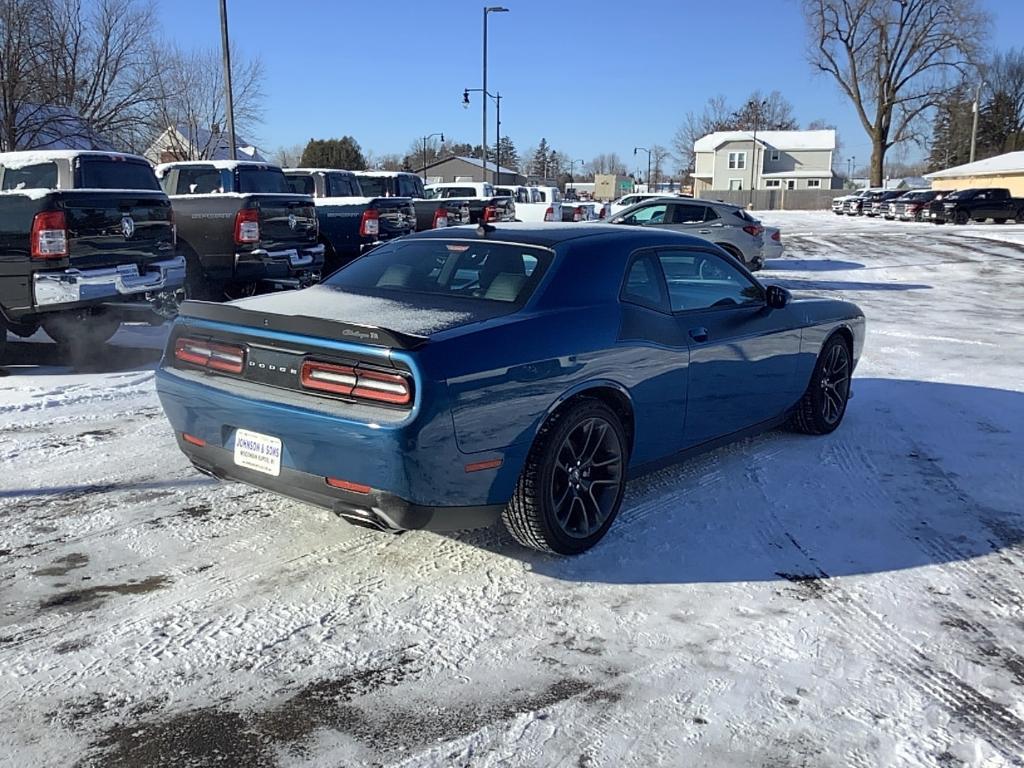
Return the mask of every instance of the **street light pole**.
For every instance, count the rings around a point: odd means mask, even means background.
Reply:
[[[482,93],[487,94],[487,72],[488,58],[487,54],[488,38],[488,17],[490,13],[508,12],[509,9],[498,6],[492,6],[483,8],[483,56],[482,79]],[[486,99],[482,99],[482,148],[483,182],[486,182],[487,160],[486,144],[487,140],[487,104]]]
[[[768,103],[766,99],[759,102],[750,101],[747,105],[752,107],[754,122],[752,145],[751,187],[749,194],[748,202],[752,207],[754,191],[756,184],[757,158],[757,132],[762,109],[766,108]]]
[[[229,42],[226,0],[220,0],[220,12],[225,94],[226,98],[226,119],[229,138],[229,157],[232,161],[237,159],[236,150],[236,139],[234,125],[233,98],[231,72]]]
[[[585,160],[580,159],[570,161],[570,181],[569,183],[575,192],[575,181],[574,172],[575,164],[580,163],[582,167],[585,163]]]
[[[646,180],[648,188],[648,192],[652,191],[650,187],[651,165],[651,153],[649,149],[642,147],[634,147],[633,152],[634,156],[636,155],[638,150],[646,151],[648,159],[647,178]]]
[[[427,151],[427,142],[432,138],[439,135],[442,145],[445,141],[443,132],[439,132],[437,133],[433,133],[426,136],[422,137],[422,150],[423,168],[422,170],[424,183],[426,181]]]
[[[496,184],[501,183],[500,176],[500,141],[501,135],[500,110],[501,96],[499,91],[495,96],[496,104],[496,145],[495,174]]]

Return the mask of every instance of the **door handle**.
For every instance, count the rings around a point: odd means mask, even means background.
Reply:
[[[689,335],[694,341],[702,343],[708,341],[708,332],[706,328],[702,327],[689,329]]]
[[[710,234],[712,230],[708,229],[701,229],[697,231],[700,234]]]

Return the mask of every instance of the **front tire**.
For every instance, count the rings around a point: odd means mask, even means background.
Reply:
[[[620,420],[613,410],[598,400],[583,398],[557,412],[544,424],[531,449],[512,498],[502,514],[504,525],[520,544],[537,550],[566,555],[579,554],[594,546],[605,534],[617,516],[625,489],[628,454],[626,436]]]
[[[816,435],[828,434],[836,429],[843,420],[849,396],[852,371],[852,355],[845,339],[835,334],[826,343],[820,353],[806,392],[796,408],[791,421],[792,428],[802,433]]]
[[[962,210],[956,212],[954,216],[954,223],[960,225],[964,225],[969,224],[970,218],[967,212]]]

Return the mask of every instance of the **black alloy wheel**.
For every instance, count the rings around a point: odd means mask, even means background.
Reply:
[[[846,340],[838,335],[834,335],[824,345],[814,369],[808,388],[793,414],[791,426],[799,432],[818,435],[830,433],[838,427],[844,417],[851,390],[852,356]]]

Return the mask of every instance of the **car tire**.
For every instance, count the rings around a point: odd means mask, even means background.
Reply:
[[[993,220],[995,224],[1004,224],[1008,221],[1007,220],[1006,218],[994,218]]]
[[[78,356],[97,346],[105,344],[115,335],[121,324],[120,318],[102,310],[86,311],[63,314],[57,314],[43,321],[43,328],[47,334],[61,349]]]
[[[183,251],[186,259],[186,274],[183,289],[185,300],[212,301],[222,301],[225,299],[223,285],[213,285],[206,274],[198,255],[192,249],[185,247]]]
[[[954,223],[961,225],[965,225],[969,223],[970,219],[969,214],[965,211],[961,210],[954,213]]]
[[[716,245],[726,252],[741,264],[749,267],[748,263],[741,252],[738,248],[728,243],[716,243]]]
[[[828,434],[836,429],[843,420],[849,396],[853,364],[851,351],[845,338],[837,334],[827,340],[818,357],[808,388],[793,412],[790,425],[794,430],[805,434],[818,435]]]
[[[7,326],[4,318],[0,315],[0,365],[4,365],[7,343]]]
[[[625,489],[628,455],[626,435],[619,418],[613,410],[602,402],[591,398],[580,398],[553,414],[542,427],[530,451],[512,497],[502,514],[503,523],[514,538],[524,546],[542,551],[565,555],[575,555],[590,549],[605,535],[617,516]]]

